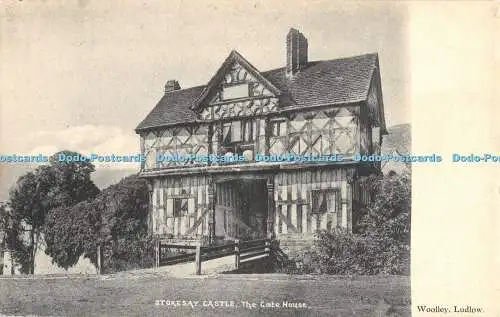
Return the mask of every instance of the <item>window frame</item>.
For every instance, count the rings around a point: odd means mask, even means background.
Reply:
[[[270,121],[271,127],[270,132],[270,136],[275,138],[286,137],[288,133],[287,119],[278,119],[276,120],[274,120]],[[280,131],[281,131],[280,127],[283,127],[284,133],[281,134]],[[276,130],[278,133],[279,134],[275,134],[275,127],[277,127]]]
[[[252,119],[249,119],[245,120],[240,120],[241,128],[240,127],[242,137],[241,140],[241,142],[250,143],[248,142],[253,142],[255,141],[254,134],[254,122]],[[250,130],[249,137],[249,139],[245,138],[247,137],[247,130]]]
[[[250,150],[253,152],[252,157],[255,155],[254,150],[256,138],[255,139],[254,119],[243,119],[241,120],[237,120],[229,121],[221,123],[221,128],[220,147],[225,153],[230,152],[236,155],[242,155],[245,150]],[[233,127],[235,124],[239,124],[240,134],[239,140],[233,140]],[[225,129],[229,126],[230,127],[229,134],[229,141],[225,141],[224,137],[225,133]],[[247,140],[246,133],[247,129],[250,129],[250,138]]]
[[[251,97],[251,91],[250,86],[248,82],[236,82],[238,83],[230,84],[224,84],[222,87],[220,97],[221,95],[221,101],[227,101],[234,100],[243,99]],[[226,97],[226,89],[229,89],[237,87],[244,87],[242,86],[246,86],[246,95],[240,96],[229,98]]]
[[[327,214],[325,213],[334,214],[340,212],[341,204],[341,193],[340,188],[328,188],[330,189],[325,189],[311,190],[311,213],[314,214]],[[334,201],[335,205],[334,211],[328,211],[328,208],[326,211],[322,211],[318,210],[318,206],[314,206],[318,199],[314,196],[321,193],[325,195],[329,193],[331,193],[335,195]],[[325,199],[328,197],[324,197]]]
[[[174,218],[178,218],[183,217],[188,215],[189,211],[189,197],[174,197],[173,200],[173,216]],[[185,210],[183,211],[182,205],[182,201],[185,200]],[[178,210],[178,203],[180,206],[180,210]]]

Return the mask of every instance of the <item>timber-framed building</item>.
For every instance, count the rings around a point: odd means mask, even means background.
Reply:
[[[150,230],[158,236],[177,240],[206,241],[270,237],[289,242],[309,241],[317,230],[332,230],[338,226],[351,231],[358,218],[360,208],[370,199],[368,191],[360,180],[364,176],[381,173],[379,163],[354,160],[356,154],[366,155],[380,153],[382,137],[386,132],[378,55],[373,54],[319,61],[308,61],[308,41],[302,33],[292,28],[286,37],[285,67],[261,72],[236,51],[232,51],[209,82],[201,86],[182,89],[177,81],[169,80],[165,86],[165,94],[136,129],[141,141],[141,150],[146,158],[141,167],[140,175],[150,181]],[[342,155],[344,160],[307,162],[291,161],[265,162],[256,160],[256,155],[280,155],[286,153],[297,155]],[[215,155],[220,158],[235,154],[246,159],[232,162],[158,160],[158,157],[176,156]]]

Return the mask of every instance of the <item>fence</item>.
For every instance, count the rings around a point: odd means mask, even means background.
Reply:
[[[233,255],[235,256],[235,268],[239,269],[241,264],[254,258],[260,256],[269,256],[272,252],[272,241],[268,239],[253,240],[245,241],[236,240],[233,242],[218,246],[209,246],[205,247],[200,244],[193,245],[170,243],[164,243],[158,239],[155,249],[155,257],[156,261],[155,266],[157,267],[165,265],[170,265],[182,263],[186,263],[194,261],[195,265],[195,274],[200,276],[201,272],[202,262]],[[162,257],[164,249],[167,251],[173,249],[181,250],[182,254],[179,254]]]

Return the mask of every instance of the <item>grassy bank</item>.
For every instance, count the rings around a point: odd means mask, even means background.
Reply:
[[[310,276],[290,276],[279,274],[225,275],[217,277],[175,279],[154,275],[131,278],[113,278],[107,279],[85,278],[29,279],[0,279],[0,314],[11,315],[69,316],[336,316],[369,316],[384,297],[401,316],[410,316],[410,286],[409,277],[392,276],[388,277],[358,277]],[[307,304],[308,308],[260,308],[261,303],[281,303],[284,301]],[[164,305],[155,305],[156,300],[175,301],[198,301],[196,306],[175,307]],[[203,306],[203,301],[233,301],[236,307],[221,307]],[[256,308],[243,308],[242,301],[256,304]]]

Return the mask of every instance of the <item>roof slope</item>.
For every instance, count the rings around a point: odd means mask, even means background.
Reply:
[[[378,54],[367,54],[359,56],[331,60],[310,62],[299,72],[292,77],[286,77],[286,67],[271,70],[261,73],[264,77],[283,93],[289,95],[292,104],[285,106],[308,107],[327,104],[341,104],[357,102],[366,100],[374,70],[378,67]],[[196,113],[191,108],[203,91],[206,86],[198,86],[171,92],[164,95],[155,107],[137,127],[135,131],[174,124],[196,122]]]

